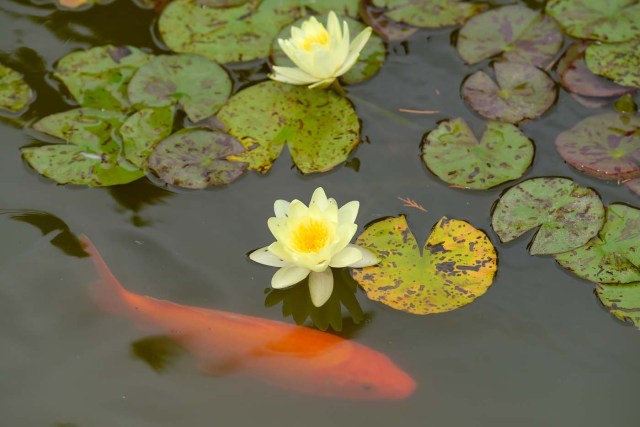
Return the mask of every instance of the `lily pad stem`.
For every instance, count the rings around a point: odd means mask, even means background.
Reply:
[[[340,96],[344,97],[348,96],[347,95],[346,91],[342,87],[339,82],[338,79],[335,79],[331,85],[331,89],[332,87]]]

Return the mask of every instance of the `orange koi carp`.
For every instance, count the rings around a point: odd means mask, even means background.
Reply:
[[[100,276],[95,290],[99,305],[109,312],[127,317],[145,331],[168,336],[194,355],[206,371],[214,374],[226,370],[260,379],[270,384],[299,392],[322,396],[363,400],[398,400],[410,396],[417,386],[414,380],[383,354],[358,343],[310,328],[218,310],[181,305],[133,293],[126,290],[112,273],[95,247],[85,235],[80,238],[86,250],[91,256]]]

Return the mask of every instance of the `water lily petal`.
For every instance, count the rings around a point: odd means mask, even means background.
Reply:
[[[329,33],[330,39],[339,38],[343,38],[340,30],[340,23],[336,14],[334,11],[330,11],[327,20],[327,32]]]
[[[285,217],[272,217],[268,219],[267,224],[269,229],[276,240],[281,241],[286,238],[289,233],[289,223]]]
[[[335,77],[334,77],[326,79],[322,80],[321,80],[316,83],[312,84],[307,87],[310,89],[321,89],[325,88],[329,86],[335,81]]]
[[[288,217],[295,219],[307,216],[309,208],[302,202],[300,200],[294,199],[290,204],[289,208]]]
[[[331,296],[333,289],[333,274],[331,269],[328,268],[322,272],[312,272],[309,277],[309,287],[312,303],[317,307],[321,307]]]
[[[269,247],[263,247],[252,252],[248,257],[253,261],[265,265],[275,267],[284,267],[290,265],[290,263],[279,258],[269,251]]]
[[[362,259],[359,261],[350,265],[350,267],[357,268],[361,268],[371,266],[379,263],[380,261],[379,257],[371,251],[365,248],[360,247],[356,245],[351,244],[348,246],[358,249],[362,254]]]
[[[292,84],[300,85],[304,85],[318,81],[317,78],[306,73],[299,68],[289,67],[273,66],[273,74],[268,77],[274,80]]]
[[[287,266],[281,268],[273,275],[272,279],[271,284],[274,289],[280,289],[289,287],[296,284],[306,278],[309,274],[310,270],[302,267],[294,266]]]
[[[351,53],[356,52],[359,54],[369,39],[372,33],[372,27],[367,27],[356,36],[353,40],[350,45],[350,49],[349,49]]]
[[[328,206],[328,200],[325,192],[322,187],[319,187],[313,192],[309,206],[316,205],[321,210],[325,210]]]
[[[357,246],[353,245],[349,245],[343,249],[339,252],[333,256],[330,262],[330,267],[338,268],[350,266],[355,263],[361,261],[363,257],[363,253],[359,250]]]
[[[274,206],[274,212],[277,218],[283,218],[287,216],[289,210],[290,202],[287,201],[282,199],[280,199],[275,201]]]
[[[358,213],[359,209],[359,201],[352,201],[347,203],[340,208],[338,212],[338,220],[340,224],[354,223]]]
[[[285,261],[289,264],[295,264],[295,260],[281,242],[277,242],[277,241],[268,246],[268,250],[275,256]]]
[[[346,59],[344,61],[340,68],[335,72],[336,76],[340,76],[344,74],[350,70],[355,64],[357,61],[359,57],[359,52],[350,52]]]

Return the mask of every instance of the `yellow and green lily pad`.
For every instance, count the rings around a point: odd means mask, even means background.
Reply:
[[[231,91],[232,85],[230,78],[225,70],[218,64],[199,55],[183,54],[184,55],[161,56],[156,57],[138,70],[131,80],[128,87],[128,94],[131,101],[137,108],[152,107],[165,107],[179,104],[184,110],[191,121],[200,121],[215,114],[228,97]]]
[[[640,329],[640,282],[621,285],[615,285],[601,284],[596,287],[596,294],[602,303],[614,316],[623,321],[630,322],[638,329]]]
[[[479,142],[463,118],[441,121],[437,128],[428,133],[422,145],[422,158],[428,168],[443,181],[456,186],[473,189],[488,189],[514,179],[521,177],[532,162],[534,154],[534,144],[517,127],[511,124],[492,121],[488,122],[482,138]]]
[[[18,113],[25,109],[29,104],[33,97],[33,92],[20,73],[10,68],[0,64],[0,111],[6,111],[12,113]]]
[[[486,5],[482,3],[453,0],[373,0],[372,3],[377,7],[387,9],[384,13],[387,17],[395,21],[419,27],[428,28],[439,28],[461,24],[467,19],[486,9]]]
[[[579,186],[570,179],[553,177],[541,177],[523,181],[504,192],[494,207],[492,214],[492,227],[503,243],[510,242],[534,228],[538,228],[529,247],[531,255],[555,254],[568,251],[583,245],[596,236],[604,223],[605,211],[599,196],[594,190]]]
[[[344,15],[356,18],[358,17],[359,5],[360,0],[293,0],[298,2],[301,6],[305,6],[317,13],[322,15],[326,15],[331,11],[333,11],[340,15]]]
[[[442,217],[434,227],[421,253],[414,236],[410,230],[404,216],[382,219],[372,224],[358,237],[356,244],[372,251],[382,260],[377,265],[360,269],[352,268],[352,276],[364,289],[370,299],[381,302],[393,308],[416,314],[429,314],[447,312],[469,304],[486,292],[492,283],[497,269],[497,257],[495,249],[486,234],[464,221]]]
[[[585,245],[568,252],[554,255],[558,263],[578,276],[593,282],[610,283],[619,283],[640,282],[640,210],[620,203],[607,206],[607,219],[601,231]]]
[[[226,130],[241,141],[248,151],[241,155],[233,156],[233,159],[249,163],[249,169],[264,173],[268,171],[279,156],[284,146],[287,145],[294,163],[298,169],[304,173],[321,172],[327,171],[347,160],[350,153],[360,142],[360,122],[350,101],[332,91],[313,90],[303,87],[268,81],[247,88],[232,96],[216,117],[226,126]]]
[[[142,169],[147,169],[147,160],[153,150],[158,143],[169,136],[172,132],[174,119],[174,111],[173,107],[163,107],[161,108],[151,108],[143,109],[128,117],[121,127],[120,132],[122,139],[125,158],[134,165]]]
[[[458,35],[456,47],[463,60],[469,64],[473,64],[502,53],[502,58],[507,61],[525,63],[537,66],[545,65],[551,61],[560,49],[563,43],[563,36],[556,24],[552,19],[523,5],[517,4],[494,9],[471,18],[461,29]]]
[[[111,110],[127,110],[131,107],[127,94],[127,87],[132,77],[136,71],[153,57],[135,47],[127,46],[116,47],[108,45],[70,53],[62,58],[56,65],[54,75],[63,82],[71,94],[81,106]]]
[[[593,73],[607,78],[620,85],[640,88],[640,39],[622,43],[610,44],[593,44],[588,47],[585,54],[586,65]]]

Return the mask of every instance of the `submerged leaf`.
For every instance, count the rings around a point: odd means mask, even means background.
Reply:
[[[442,217],[434,227],[421,254],[414,236],[409,229],[405,216],[389,218],[373,223],[357,238],[357,244],[374,252],[382,259],[378,265],[361,269],[352,269],[352,276],[365,290],[370,299],[381,302],[394,308],[416,314],[429,314],[450,311],[468,304],[485,293],[491,284],[497,269],[497,257],[495,249],[484,232],[476,229],[468,222]]]
[[[624,43],[610,44],[593,44],[588,47],[585,54],[586,64],[589,69],[594,73],[612,80],[619,85],[640,88],[640,39]]]
[[[510,242],[530,230],[539,227],[528,249],[532,255],[555,254],[568,251],[583,245],[596,236],[604,222],[604,207],[597,193],[592,189],[581,187],[568,178],[542,177],[527,180],[508,189],[497,202],[492,213],[492,227],[502,242]]]
[[[628,321],[634,324],[637,329],[640,329],[640,282],[623,285],[613,285],[601,284],[596,287],[596,294],[602,303],[614,316],[623,321]]]
[[[170,337],[166,336],[150,336],[135,341],[131,343],[131,352],[134,357],[141,360],[158,373],[162,373],[166,371],[169,366],[180,356],[184,353],[184,349]]]
[[[14,113],[24,110],[31,101],[33,96],[32,90],[24,80],[22,75],[16,71],[0,64],[0,110],[3,110]]]
[[[419,27],[430,28],[440,28],[459,24],[474,15],[484,10],[487,6],[482,3],[476,3],[457,0],[372,0],[373,4],[377,7],[388,9],[383,13],[390,19]]]

